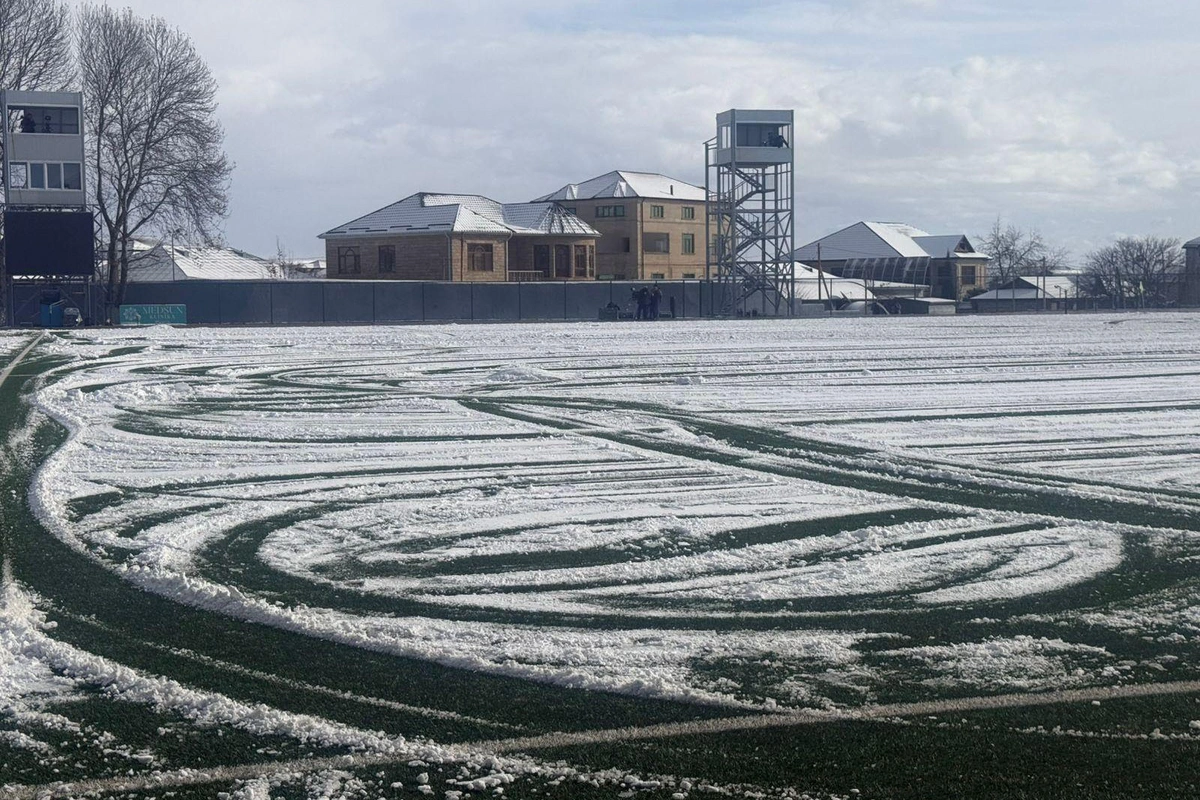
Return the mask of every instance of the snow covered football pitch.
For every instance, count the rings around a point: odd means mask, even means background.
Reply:
[[[284,329],[156,329],[0,334],[4,590],[0,602],[0,796],[21,797],[465,797],[1064,797],[1187,796],[1200,788],[1200,314]]]

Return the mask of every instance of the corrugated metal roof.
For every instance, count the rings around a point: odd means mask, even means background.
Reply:
[[[1073,296],[1076,291],[1076,281],[1069,277],[1049,275],[1050,276],[1019,276],[1019,280],[1031,288],[1042,289],[1051,297],[1064,296]]]
[[[1040,300],[1044,298],[1053,299],[1051,295],[1035,288],[1000,289],[996,289],[971,297],[971,301],[991,301],[995,302],[1029,300]]]
[[[944,257],[948,253],[952,255],[978,255],[973,246],[964,234],[950,235],[914,236],[913,240],[926,252],[932,257]]]
[[[802,300],[828,300],[832,298],[851,300],[875,299],[875,294],[864,286],[861,280],[840,278],[829,273],[819,273],[814,267],[798,262],[794,264],[794,276],[795,298]]]
[[[577,184],[569,184],[550,194],[537,198],[534,202],[553,201],[568,201],[586,199],[623,198],[672,199],[702,202],[706,199],[704,188],[657,173],[651,173],[616,170]]]
[[[135,282],[167,282],[181,280],[271,280],[279,278],[279,271],[269,261],[233,248],[172,244],[168,242],[157,243],[145,240],[135,240],[129,268],[129,280]]]
[[[872,222],[862,221],[799,248],[794,253],[794,258],[810,263],[817,262],[817,244],[821,245],[821,259],[829,261],[839,261],[853,259],[918,258],[944,258],[948,251],[957,257],[988,258],[984,254],[975,252],[968,238],[964,234],[946,235],[931,235],[920,229],[901,223]],[[964,247],[966,252],[957,252]]]
[[[477,233],[494,234],[600,236],[596,230],[557,204],[549,202],[506,204],[478,195],[418,193],[324,233],[319,238],[336,238],[380,234]]]

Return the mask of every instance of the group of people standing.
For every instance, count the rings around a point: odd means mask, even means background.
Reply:
[[[663,295],[662,291],[656,283],[652,288],[638,287],[632,290],[632,296],[636,306],[636,320],[658,320],[660,315],[660,307]]]

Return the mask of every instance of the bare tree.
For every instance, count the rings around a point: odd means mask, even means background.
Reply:
[[[217,226],[228,210],[228,180],[232,168],[223,151],[223,131],[216,118],[216,82],[186,35],[157,17],[143,18],[105,6],[84,5],[79,12],[79,60],[90,149],[87,157],[95,200],[106,235],[109,303],[122,303],[128,275],[131,242],[135,235],[175,231],[209,243],[220,237]]]
[[[56,0],[0,0],[0,88],[15,90],[64,90],[75,76],[74,62],[71,56],[70,14],[65,4]]]
[[[1070,255],[1066,249],[1050,247],[1037,229],[1024,230],[1012,224],[1005,225],[998,217],[991,230],[978,239],[983,252],[989,256],[988,271],[989,284],[994,287],[1008,284],[1019,276],[1042,275],[1050,274],[1067,265]]]
[[[1184,256],[1179,239],[1148,236],[1144,237],[1124,237],[1087,255],[1081,283],[1091,294],[1113,298],[1116,306],[1133,305],[1159,307],[1175,302],[1178,285],[1183,272]]]

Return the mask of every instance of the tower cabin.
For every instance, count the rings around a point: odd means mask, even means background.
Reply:
[[[7,90],[0,92],[0,117],[3,121],[3,169],[7,201],[9,207],[80,207],[85,205],[84,162],[84,140],[82,128],[82,94],[67,92],[40,92]]]
[[[717,139],[714,163],[722,165],[773,165],[792,164],[794,160],[792,148],[794,123],[794,113],[790,110],[758,110],[732,109],[717,115]]]

